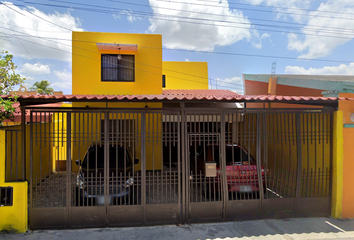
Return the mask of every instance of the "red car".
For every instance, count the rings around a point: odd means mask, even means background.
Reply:
[[[226,144],[226,173],[228,192],[252,193],[259,192],[258,175],[256,161],[243,146],[233,144]],[[210,162],[216,162],[216,177],[206,177],[206,181],[203,186],[204,191],[203,191],[206,196],[211,196],[221,188],[221,179],[220,158],[219,145],[212,145],[199,146],[195,154],[191,150],[191,158],[190,167],[192,175],[200,175],[201,173],[205,173],[205,163]],[[261,166],[262,179],[264,192],[266,190],[265,183],[265,169]],[[197,174],[195,171],[197,168]]]

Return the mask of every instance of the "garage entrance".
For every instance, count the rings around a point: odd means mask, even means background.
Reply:
[[[32,229],[53,228],[69,228],[123,226],[133,226],[147,224],[180,223],[180,194],[181,190],[180,175],[181,170],[180,161],[180,114],[175,112],[113,111],[48,111],[33,109],[31,113],[30,142],[30,168],[30,224]]]
[[[187,177],[186,181],[187,201],[187,218],[189,222],[199,222],[223,220],[245,220],[250,219],[319,216],[330,216],[330,200],[331,138],[332,113],[324,111],[253,111],[245,111],[225,111],[205,113],[192,112],[186,114],[186,124],[187,136],[186,153],[188,157],[186,165]]]
[[[29,220],[31,229],[153,225],[157,224],[256,219],[275,217],[315,216],[330,216],[331,159],[332,135],[332,112],[326,109],[287,110],[281,109],[266,110],[262,109],[207,109],[131,109],[45,109],[32,107],[27,109],[30,113],[28,149],[30,153],[29,175],[30,187],[29,207],[30,211]]]

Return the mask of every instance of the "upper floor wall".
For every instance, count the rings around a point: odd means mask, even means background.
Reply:
[[[72,37],[72,94],[95,94],[99,95],[120,94],[162,94],[162,35],[146,34],[104,33],[96,32],[73,32]],[[135,48],[131,45],[138,45]],[[120,55],[120,60],[117,56]]]
[[[162,63],[163,69],[162,75],[164,75],[165,83],[163,89],[208,89],[208,67],[207,62],[183,62],[165,61]]]

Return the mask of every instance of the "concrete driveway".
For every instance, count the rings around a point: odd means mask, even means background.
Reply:
[[[296,218],[298,219],[265,220],[238,222],[213,223],[207,224],[196,224],[176,226],[175,225],[147,227],[123,228],[82,229],[74,230],[60,230],[30,231],[25,234],[4,234],[0,235],[0,239],[27,240],[54,240],[58,239],[89,240],[97,239],[108,240],[125,239],[123,240],[136,239],[141,239],[145,240],[152,239],[156,240],[165,239],[187,239],[191,240],[220,239],[284,239],[288,240],[295,239],[354,239],[354,220],[339,220],[328,218]]]

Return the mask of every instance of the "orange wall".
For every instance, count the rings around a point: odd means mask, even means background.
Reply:
[[[354,173],[353,148],[354,132],[354,128],[343,128],[343,192],[342,215],[343,218],[354,218],[354,189],[353,185],[354,181],[354,176],[353,171]]]
[[[354,181],[354,157],[353,153],[354,133],[354,128],[343,127],[343,193],[342,216],[344,218],[354,218],[354,189],[353,185]],[[348,101],[339,101],[339,105],[338,110],[343,111],[343,124],[353,124],[350,119],[350,115],[354,112],[354,102]],[[354,94],[348,93],[340,93],[338,97],[346,97],[353,98]]]
[[[290,86],[279,84],[277,84],[276,89],[276,95],[289,96],[322,96],[322,92],[325,90],[314,89],[299,87]],[[245,95],[268,95],[268,83],[248,80],[245,79]],[[271,106],[273,108],[309,108],[313,108],[314,106],[303,105],[293,104],[286,104],[272,103]],[[265,107],[268,108],[268,104],[258,103],[248,103],[246,107],[253,108],[261,108]]]

